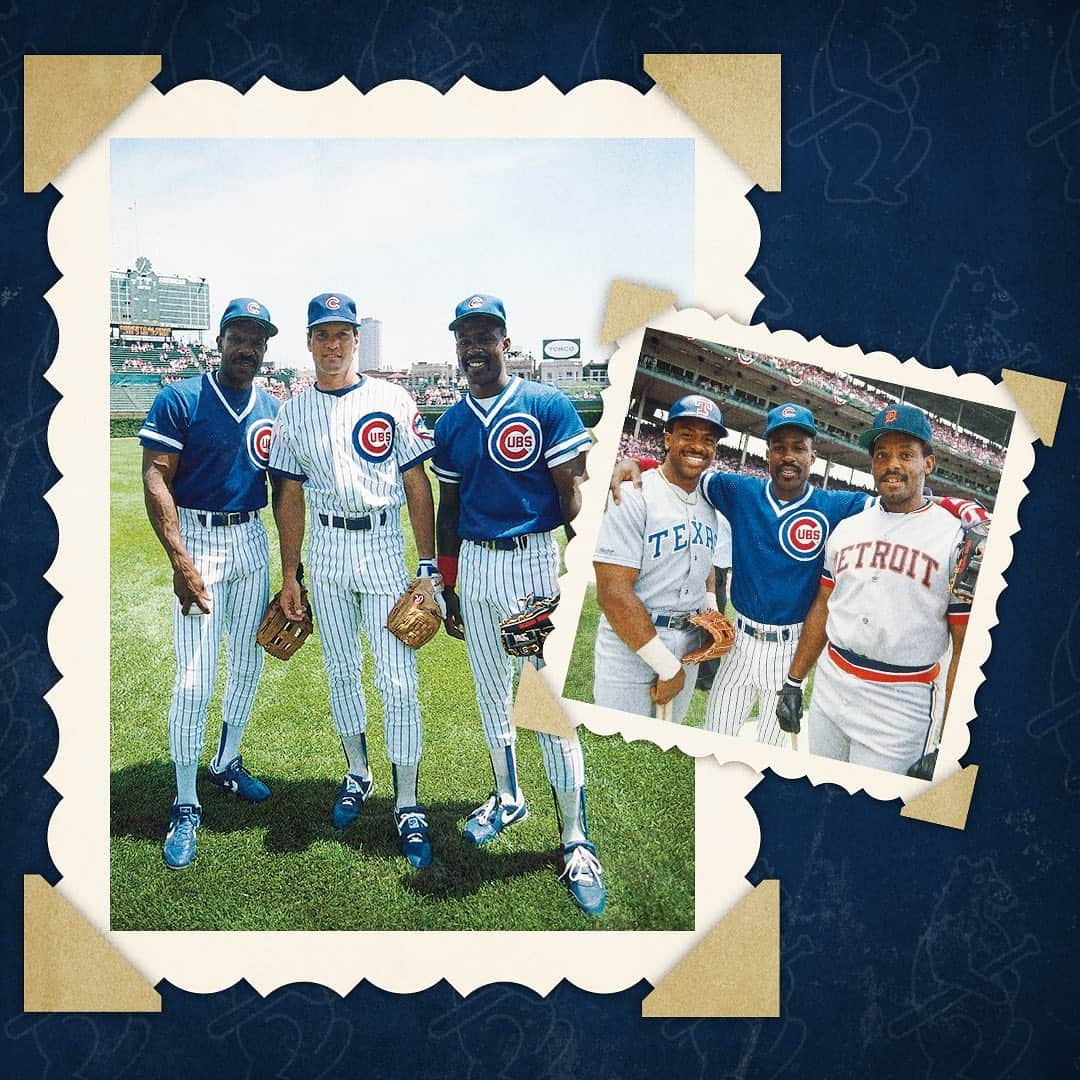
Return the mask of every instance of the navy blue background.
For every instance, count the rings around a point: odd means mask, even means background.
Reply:
[[[78,12],[53,2],[22,10],[11,0],[0,13],[0,320],[4,392],[0,401],[0,814],[4,835],[0,893],[5,978],[0,991],[0,1041],[12,1075],[171,1076],[182,1070],[232,1076],[643,1076],[661,1067],[678,1076],[939,1076],[1060,1075],[1076,1071],[1080,1057],[1075,998],[1078,803],[1080,799],[1080,565],[1075,514],[1080,186],[1069,171],[1080,159],[1080,127],[1036,147],[1027,133],[1080,99],[1080,37],[1074,5],[1018,2],[998,6],[920,2],[899,22],[867,2],[690,4],[604,0],[530,6],[519,13],[495,1],[343,6],[337,3],[152,4]],[[21,54],[162,52],[161,90],[193,78],[219,78],[244,91],[261,73],[290,88],[313,89],[347,74],[362,90],[393,78],[417,78],[445,90],[463,73],[487,88],[512,89],[546,75],[563,90],[600,76],[648,89],[644,52],[780,52],[783,57],[783,126],[786,134],[829,101],[824,61],[848,79],[864,40],[876,73],[930,43],[939,53],[903,85],[903,101],[865,107],[860,128],[784,147],[783,192],[751,196],[763,229],[760,255],[751,276],[766,294],[758,315],[778,327],[996,375],[1008,365],[1069,383],[1055,446],[1038,448],[983,686],[968,759],[981,765],[967,830],[958,832],[900,818],[897,806],[768,776],[750,796],[762,827],[761,856],[750,877],[782,881],[783,1019],[767,1021],[642,1021],[643,984],[614,996],[589,995],[564,984],[545,999],[517,987],[489,986],[463,1000],[445,985],[403,998],[362,985],[345,1000],[316,987],[287,987],[264,1001],[245,985],[205,998],[164,986],[161,1017],[21,1015],[22,874],[39,873],[56,882],[45,837],[56,794],[41,778],[56,751],[56,727],[42,696],[57,678],[44,642],[56,595],[42,578],[54,554],[57,526],[42,496],[56,479],[44,435],[55,393],[42,377],[56,345],[56,327],[42,295],[56,279],[44,236],[57,193],[22,194]],[[949,986],[964,993],[939,1015],[928,1003]],[[906,147],[906,164],[885,170],[889,154]],[[913,1004],[921,1009],[911,1024],[890,1028]]]

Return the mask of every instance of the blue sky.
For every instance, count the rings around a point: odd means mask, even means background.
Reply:
[[[208,278],[213,323],[232,296],[253,295],[268,305],[281,332],[267,354],[280,365],[310,366],[303,336],[307,299],[323,291],[342,291],[356,298],[359,312],[382,320],[383,355],[396,366],[455,359],[447,325],[457,301],[475,291],[503,297],[514,344],[539,353],[543,338],[581,337],[586,360],[607,354],[597,343],[608,289],[616,277],[673,290],[683,298],[694,296],[694,148],[691,140],[306,140],[238,140],[113,140],[111,147],[110,269],[125,269],[145,254],[159,273]]]

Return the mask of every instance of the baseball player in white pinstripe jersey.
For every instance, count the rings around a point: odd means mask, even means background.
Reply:
[[[305,496],[311,507],[311,537],[307,569],[311,596],[326,662],[332,715],[348,764],[331,816],[336,827],[343,830],[355,821],[375,786],[366,748],[366,708],[361,682],[363,629],[370,643],[375,665],[375,682],[384,703],[386,746],[393,773],[395,821],[403,854],[414,867],[427,867],[432,858],[426,810],[418,801],[417,784],[422,741],[415,652],[385,629],[390,610],[412,577],[406,566],[399,508],[406,503],[419,557],[418,575],[435,575],[433,496],[423,463],[433,452],[433,439],[408,392],[392,383],[359,375],[354,364],[358,335],[355,301],[340,292],[315,296],[308,308],[308,344],[316,369],[316,384],[282,406],[274,430],[269,469],[278,476],[273,508],[279,531],[283,577],[281,605],[288,618],[302,618],[298,570],[305,525]]]
[[[560,554],[553,530],[570,524],[580,505],[579,484],[590,439],[568,398],[560,390],[509,376],[504,359],[510,345],[503,302],[492,295],[474,294],[459,302],[452,324],[459,364],[469,384],[469,395],[446,411],[436,425],[433,470],[441,484],[437,526],[440,570],[446,587],[447,633],[465,640],[495,780],[495,791],[469,817],[463,830],[469,842],[484,845],[528,815],[526,800],[518,785],[511,713],[515,664],[500,645],[500,621],[522,610],[527,596],[557,597]],[[601,915],[606,899],[602,870],[588,837],[583,758],[579,739],[537,734],[560,820],[563,851],[561,876],[578,905],[589,915]],[[457,595],[459,560],[461,597]]]
[[[258,511],[266,505],[266,469],[277,400],[252,384],[264,358],[268,338],[278,333],[265,306],[253,298],[232,299],[222,315],[217,343],[222,357],[218,371],[167,385],[159,392],[140,431],[145,506],[151,523],[173,567],[176,678],[169,713],[169,746],[178,785],[162,855],[168,867],[179,870],[193,862],[202,811],[195,783],[223,632],[227,642],[227,673],[222,703],[222,728],[217,752],[208,774],[210,781],[246,801],[260,802],[271,796],[268,786],[245,770],[239,748],[263,665],[263,655],[254,638],[268,599],[268,540]]]

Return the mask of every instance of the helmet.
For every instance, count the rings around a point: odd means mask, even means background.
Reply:
[[[718,430],[718,438],[727,437],[728,431],[724,425],[721,410],[709,399],[701,395],[687,395],[674,402],[669,411],[666,427],[669,431],[674,420],[682,418],[701,419],[715,426]]]

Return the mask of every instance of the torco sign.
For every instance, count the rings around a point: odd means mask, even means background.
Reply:
[[[580,339],[552,339],[543,341],[543,357],[547,359],[555,359],[559,360],[576,358],[580,357]]]

